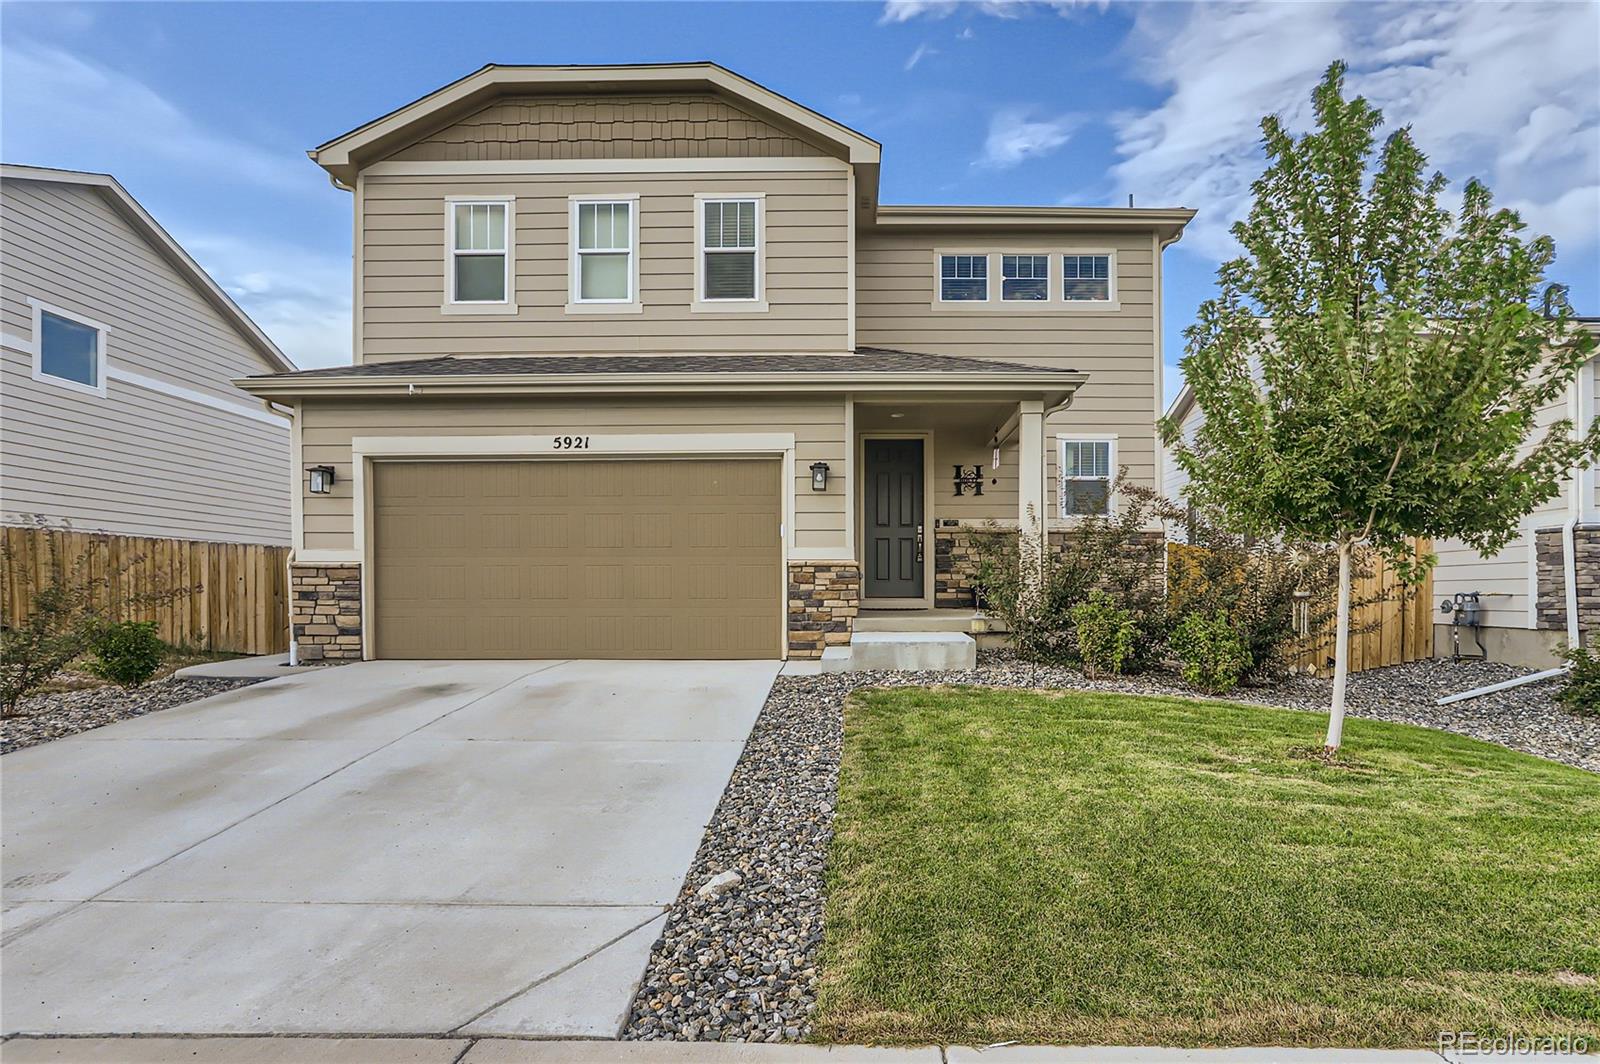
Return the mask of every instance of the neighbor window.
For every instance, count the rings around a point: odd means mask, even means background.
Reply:
[[[944,301],[984,301],[988,300],[987,255],[962,255],[941,255],[940,266],[940,283],[939,300]]]
[[[1002,260],[1002,299],[1008,301],[1046,301],[1049,295],[1048,276],[1048,257],[1044,255],[1003,255]]]
[[[706,301],[725,300],[754,300],[759,298],[760,285],[758,256],[760,233],[758,199],[706,201],[702,203],[702,255],[701,299]]]
[[[1107,439],[1061,439],[1060,444],[1060,511],[1062,516],[1107,515],[1110,511],[1113,465],[1115,458],[1115,441]]]
[[[506,201],[452,201],[450,205],[451,229],[451,303],[501,304],[509,302],[510,276],[508,243],[510,204]]]
[[[106,329],[98,324],[72,316],[61,310],[33,302],[34,363],[33,374],[35,379],[66,385],[104,395]]]
[[[633,301],[634,203],[630,201],[606,202],[579,201],[575,205],[576,234],[575,249],[575,297],[577,302],[610,303],[627,303]]]
[[[1066,301],[1089,301],[1108,302],[1111,297],[1111,258],[1109,254],[1071,254],[1063,256],[1062,292]]]

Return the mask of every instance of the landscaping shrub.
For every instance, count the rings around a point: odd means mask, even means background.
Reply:
[[[1165,554],[1163,541],[1146,530],[1153,523],[1170,518],[1172,508],[1151,490],[1119,484],[1113,516],[1083,518],[1066,531],[1051,534],[1036,587],[1021,579],[1017,534],[998,530],[974,538],[978,561],[977,583],[988,611],[1008,625],[1014,650],[1025,658],[1056,663],[1082,664],[1071,612],[1097,589],[1130,615],[1135,631],[1134,645],[1122,671],[1135,672],[1158,662],[1168,626],[1164,580]],[[1031,536],[1040,535],[1037,516]]]
[[[1556,695],[1557,699],[1574,712],[1585,714],[1600,714],[1600,655],[1585,647],[1573,647],[1565,650],[1561,656],[1571,666],[1565,685]]]
[[[1251,664],[1249,650],[1243,638],[1235,629],[1226,612],[1218,610],[1209,612],[1194,612],[1185,617],[1171,635],[1171,648],[1181,662],[1181,673],[1186,682],[1205,691],[1220,694],[1232,689]]]
[[[1137,626],[1130,612],[1118,606],[1107,592],[1097,589],[1090,592],[1088,599],[1072,608],[1070,614],[1079,655],[1085,673],[1091,678],[1122,673],[1125,663],[1132,657],[1137,633]]]
[[[94,658],[89,667],[95,675],[123,686],[136,686],[149,680],[161,665],[166,649],[154,622],[123,621],[105,625],[95,639],[93,649]]]

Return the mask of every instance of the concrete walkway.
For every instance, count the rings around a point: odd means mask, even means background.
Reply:
[[[4,809],[4,938],[0,1029],[9,1034],[274,1034],[616,1036],[650,948],[773,680],[778,662],[552,662],[376,662],[299,673],[5,756],[0,780]],[[302,1052],[284,1038],[227,1052]],[[88,1052],[90,1042],[56,1043],[55,1051]],[[343,1059],[358,1060],[374,1045],[364,1040]],[[2,1051],[7,1062],[26,1051],[14,1041]]]
[[[283,1038],[227,1039],[18,1039],[4,1044],[4,1064],[164,1064],[180,1060],[200,1064],[1439,1064],[1448,1058],[1425,1050],[1274,1049],[1188,1049],[1121,1047],[882,1048],[878,1047],[659,1042],[640,1043],[447,1039],[347,1039]]]

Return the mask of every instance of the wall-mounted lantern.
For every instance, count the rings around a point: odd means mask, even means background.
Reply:
[[[970,489],[973,496],[982,496],[984,478],[982,465],[972,465],[970,472],[962,465],[956,464],[954,468],[954,496],[961,497],[964,493],[964,489]]]
[[[321,465],[308,468],[308,491],[313,494],[330,494],[335,480],[335,471],[333,467],[325,465]]]
[[[820,492],[826,490],[829,471],[829,464],[820,461],[810,465],[812,490]]]

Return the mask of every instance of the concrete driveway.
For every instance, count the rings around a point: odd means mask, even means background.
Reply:
[[[229,1033],[434,1034],[614,1037],[662,923],[778,668],[778,662],[373,662],[294,675],[8,755],[0,762],[5,917],[0,1027],[7,1033]]]

